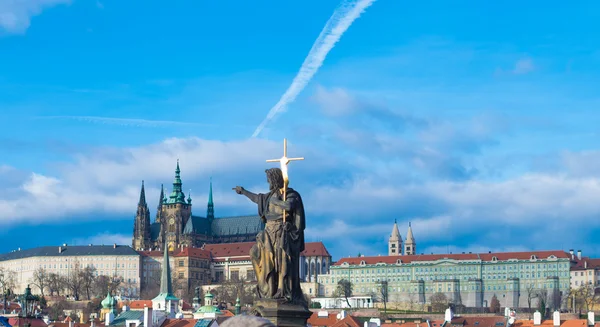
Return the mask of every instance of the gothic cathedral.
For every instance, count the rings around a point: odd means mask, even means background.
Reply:
[[[135,215],[132,247],[137,250],[163,249],[166,245],[170,251],[183,246],[200,247],[205,244],[254,241],[257,233],[264,229],[264,224],[258,215],[239,216],[215,218],[211,180],[207,206],[206,217],[192,215],[192,200],[189,193],[187,199],[182,189],[181,173],[178,160],[171,194],[167,197],[162,186],[158,204],[156,217],[154,223],[150,223],[150,213],[146,200],[143,180],[136,216]]]

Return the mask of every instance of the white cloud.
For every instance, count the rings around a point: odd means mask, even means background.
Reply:
[[[535,68],[533,61],[531,58],[522,58],[516,62],[513,71],[512,69],[513,74],[525,74],[533,71]]]
[[[130,245],[132,241],[132,235],[120,234],[116,234],[107,232],[103,232],[96,235],[85,238],[80,238],[73,240],[74,244],[72,245],[86,245],[90,244],[95,245],[109,245],[113,244],[122,245]]]
[[[74,162],[62,163],[54,176],[31,173],[21,184],[19,188],[20,192],[12,192],[10,197],[0,197],[0,223],[12,223],[15,219],[28,218],[39,221],[46,221],[66,216],[88,215],[93,212],[117,214],[130,214],[135,211],[135,205],[139,197],[140,180],[154,181],[146,185],[148,201],[153,204],[158,197],[160,182],[168,183],[172,181],[176,157],[180,159],[187,194],[192,185],[188,181],[203,179],[202,190],[195,190],[195,203],[205,203],[209,176],[218,175],[221,183],[243,183],[248,181],[247,174],[251,171],[253,181],[261,174],[261,170],[266,167],[265,159],[280,156],[281,144],[259,139],[226,142],[206,140],[195,138],[182,139],[172,138],[159,143],[141,147],[123,148],[99,148],[90,153],[80,153],[75,157]],[[232,192],[226,194],[216,190],[215,197],[219,197],[219,207],[248,205],[248,201]]]
[[[40,14],[45,9],[61,4],[69,4],[71,0],[4,0],[0,2],[0,30],[4,30],[9,33],[21,34],[25,32],[30,25],[32,17]]]

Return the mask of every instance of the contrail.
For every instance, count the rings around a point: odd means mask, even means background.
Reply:
[[[179,126],[201,126],[205,127],[210,126],[217,126],[210,124],[205,124],[186,122],[170,121],[135,119],[89,116],[40,116],[34,118],[39,119],[67,119],[83,121],[92,123],[109,124],[137,127],[156,127]]]
[[[310,50],[294,80],[280,99],[270,110],[266,117],[255,130],[251,137],[257,137],[269,122],[279,113],[285,110],[286,106],[290,103],[294,101],[297,96],[304,88],[322,65],[327,55],[339,40],[344,33],[350,26],[375,0],[361,0],[355,1],[345,0],[336,9],[328,21]]]

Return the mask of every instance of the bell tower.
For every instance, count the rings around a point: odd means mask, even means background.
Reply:
[[[179,246],[184,239],[183,236],[183,230],[186,224],[191,217],[191,197],[186,202],[186,198],[182,188],[182,183],[180,175],[181,172],[178,159],[175,172],[175,176],[173,184],[173,189],[167,200],[162,203],[161,225],[164,232],[165,243],[169,251],[171,251]]]
[[[388,243],[388,255],[391,256],[397,256],[402,255],[402,239],[399,232],[396,220],[395,220],[392,231]]]
[[[416,254],[416,242],[414,238],[411,226],[411,225],[410,221],[409,223],[405,244],[405,255],[412,255]]]

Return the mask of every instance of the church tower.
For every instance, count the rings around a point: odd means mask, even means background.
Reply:
[[[175,178],[173,184],[173,190],[167,199],[162,203],[160,211],[161,227],[163,233],[163,249],[165,244],[167,246],[167,250],[172,251],[178,247],[183,240],[183,230],[186,224],[191,217],[191,198],[187,201],[184,193],[182,190],[182,183],[180,173],[179,161],[178,160],[175,172]]]
[[[206,218],[209,219],[214,219],[214,206],[213,201],[212,182],[212,177],[210,180],[210,184],[207,209],[207,214]]]
[[[150,215],[149,209],[146,200],[145,193],[144,182],[142,181],[140,196],[137,208],[137,211],[134,223],[134,229],[132,246],[135,250],[148,249],[151,247]]]
[[[416,253],[416,242],[415,242],[411,226],[411,225],[410,221],[409,223],[405,244],[405,250],[404,254],[407,255],[415,255]]]
[[[397,256],[402,255],[402,239],[399,232],[396,220],[395,220],[392,231],[391,235],[388,241],[388,255],[391,256]]]

